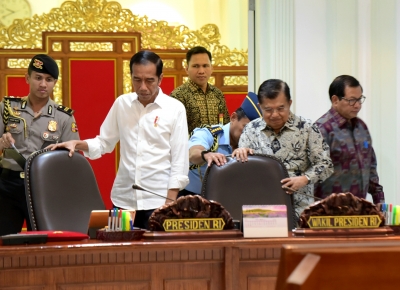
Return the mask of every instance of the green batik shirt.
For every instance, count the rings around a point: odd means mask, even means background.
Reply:
[[[207,85],[207,89],[205,93],[203,91],[199,86],[189,79],[188,81],[174,90],[171,94],[172,97],[182,102],[186,109],[188,128],[189,133],[193,131],[196,128],[204,124],[213,125],[221,123],[219,119],[219,114],[222,114],[222,124],[220,125],[226,124],[230,122],[229,112],[228,112],[224,95],[218,88],[210,84]]]

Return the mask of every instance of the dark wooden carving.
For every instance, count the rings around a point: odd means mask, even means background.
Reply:
[[[166,219],[198,218],[222,218],[225,223],[224,229],[233,229],[234,227],[232,218],[228,211],[219,203],[215,201],[210,201],[198,195],[189,195],[187,196],[178,198],[175,202],[162,206],[154,211],[149,220],[149,228],[153,231],[164,231],[163,224]]]
[[[349,192],[345,193],[333,193],[325,199],[318,201],[314,203],[304,210],[300,217],[300,228],[309,228],[307,222],[311,216],[335,216],[370,215],[378,215],[382,221],[380,225],[384,227],[385,219],[382,213],[379,209],[378,206],[364,199],[356,197],[352,193]]]

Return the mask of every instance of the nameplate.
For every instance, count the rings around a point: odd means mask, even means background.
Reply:
[[[202,218],[198,219],[166,219],[163,224],[163,227],[166,232],[193,231],[217,230],[223,230],[225,223],[222,218]]]
[[[311,216],[307,222],[311,229],[349,229],[370,228],[378,228],[381,222],[381,218],[377,215],[363,215],[359,216]]]
[[[243,230],[244,238],[278,237],[288,237],[288,227],[287,210],[286,205],[242,205],[243,225]]]

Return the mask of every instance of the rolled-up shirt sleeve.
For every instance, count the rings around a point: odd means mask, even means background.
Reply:
[[[181,103],[177,112],[177,116],[176,121],[173,127],[170,138],[171,154],[171,167],[170,176],[168,184],[168,189],[178,188],[181,190],[185,188],[189,182],[188,174],[189,168],[188,136],[187,134],[188,130],[187,123],[186,113],[185,109]]]

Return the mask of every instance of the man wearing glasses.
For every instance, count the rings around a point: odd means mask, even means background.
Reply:
[[[334,174],[323,182],[315,185],[315,196],[324,198],[332,193],[349,192],[358,197],[365,198],[368,192],[372,195],[374,203],[384,203],[384,194],[383,189],[379,182],[376,157],[373,149],[371,136],[365,123],[357,116],[366,97],[362,95],[363,90],[358,80],[351,76],[347,75],[341,75],[334,79],[329,88],[329,94],[332,105],[331,109],[320,118],[316,122],[325,140],[330,147],[330,154],[334,167]]]
[[[281,180],[282,187],[289,193],[297,191],[293,198],[297,219],[304,209],[314,201],[313,196],[313,184],[324,180],[330,176],[333,172],[333,166],[329,154],[329,148],[326,143],[317,126],[313,125],[311,121],[291,113],[290,108],[292,103],[289,86],[284,81],[277,79],[269,79],[261,84],[258,90],[258,100],[260,108],[262,112],[262,117],[256,119],[247,124],[243,131],[239,141],[239,148],[232,152],[236,155],[242,156],[251,149],[255,153],[272,155],[281,160],[288,171],[289,177]]]

